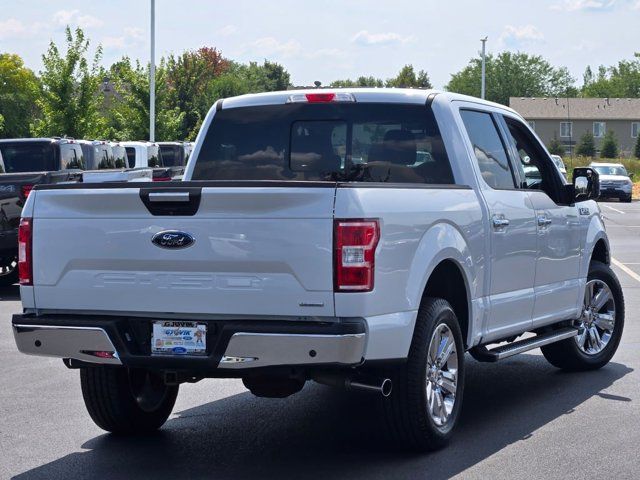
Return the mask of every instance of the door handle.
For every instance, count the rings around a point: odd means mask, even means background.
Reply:
[[[552,222],[552,220],[546,216],[542,215],[541,215],[537,217],[537,222],[538,226],[544,227],[550,225]]]
[[[492,221],[494,228],[498,229],[501,228],[507,227],[510,223],[508,219],[504,218],[504,216],[499,216],[495,215],[497,216],[493,216]]]

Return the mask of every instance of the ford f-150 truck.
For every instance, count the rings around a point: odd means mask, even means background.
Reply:
[[[19,265],[23,313],[13,316],[14,339],[22,353],[60,357],[69,368],[79,368],[82,392],[90,416],[103,430],[133,434],[159,428],[169,416],[181,383],[216,377],[237,377],[257,396],[282,397],[296,393],[309,381],[378,393],[394,439],[414,449],[427,450],[445,445],[460,418],[465,382],[465,351],[480,361],[495,362],[537,347],[556,368],[587,371],[605,366],[617,349],[624,327],[623,291],[610,267],[610,247],[597,203],[598,173],[589,168],[575,169],[572,184],[566,184],[542,143],[517,113],[503,106],[465,96],[428,90],[358,89],[290,91],[243,96],[217,101],[207,116],[186,169],[184,183],[38,186],[29,197],[21,219]]]

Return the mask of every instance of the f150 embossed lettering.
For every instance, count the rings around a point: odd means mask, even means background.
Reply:
[[[553,365],[570,371],[604,367],[617,349],[624,323],[623,291],[609,265],[609,244],[597,203],[599,180],[597,169],[576,169],[569,185],[521,116],[506,107],[473,98],[428,90],[355,89],[277,92],[224,99],[212,107],[199,134],[181,182],[38,186],[31,192],[23,212],[20,263],[24,312],[12,318],[17,345],[23,353],[61,357],[69,368],[79,368],[85,402],[94,421],[109,432],[134,433],[159,428],[170,414],[180,383],[214,377],[239,377],[256,396],[287,396],[300,390],[306,381],[378,393],[393,432],[410,449],[429,450],[446,444],[459,420],[465,381],[465,351],[482,361],[494,362],[537,347]]]

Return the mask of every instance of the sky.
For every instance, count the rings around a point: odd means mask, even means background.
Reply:
[[[640,51],[640,0],[549,0],[529,1],[485,0],[481,1],[347,0],[297,1],[283,0],[260,1],[254,0],[156,0],[156,57],[206,46],[219,48],[225,57],[241,62],[270,60],[284,64],[295,85],[312,85],[317,79],[326,85],[333,80],[371,75],[385,79],[394,76],[405,63],[428,72],[434,87],[443,88],[452,74],[465,66],[480,50],[480,38],[488,36],[487,51],[496,53],[505,50],[540,54],[556,66],[567,66],[580,85],[585,66],[611,65],[622,59],[632,59],[635,51]],[[108,65],[124,55],[147,62],[149,58],[150,0],[0,0],[0,51],[20,54],[29,68],[38,71],[42,68],[41,57],[51,40],[62,45],[65,25],[82,26],[95,47],[99,42],[104,48],[103,63]]]

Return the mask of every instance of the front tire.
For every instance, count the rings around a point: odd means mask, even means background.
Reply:
[[[393,371],[393,391],[389,398],[384,399],[384,411],[389,428],[396,442],[407,448],[422,451],[430,451],[443,447],[450,440],[460,415],[464,385],[464,348],[462,336],[457,318],[451,306],[447,301],[437,298],[425,298],[418,312],[416,324],[407,362]]]
[[[608,265],[597,261],[592,261],[587,280],[582,315],[574,324],[579,330],[578,336],[545,346],[541,348],[543,355],[553,365],[564,370],[575,371],[581,371],[599,369],[608,363],[615,353],[620,342],[624,326],[625,308],[622,290],[618,280],[615,274]]]
[[[101,428],[112,433],[130,435],[149,433],[161,427],[170,415],[177,397],[178,386],[167,386],[157,373],[141,369],[128,369],[124,367],[96,366],[80,369],[81,386],[85,405],[93,421]]]

